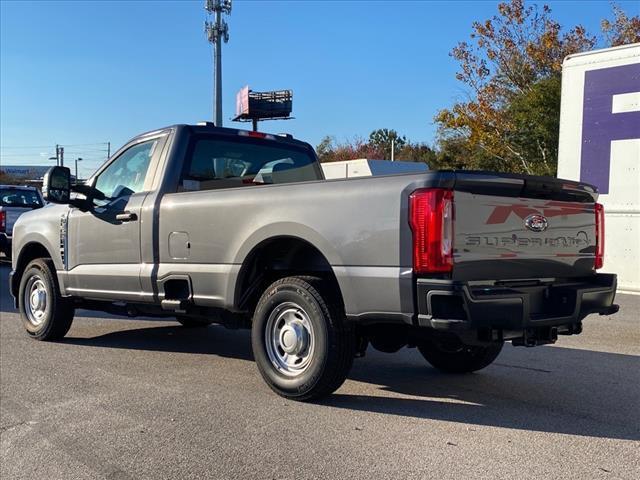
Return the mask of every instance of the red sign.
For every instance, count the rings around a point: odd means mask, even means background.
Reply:
[[[249,115],[249,86],[247,85],[238,91],[236,99],[236,117],[240,117],[244,115]]]

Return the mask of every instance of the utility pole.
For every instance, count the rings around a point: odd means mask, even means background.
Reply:
[[[84,160],[80,157],[79,157],[75,159],[75,183],[78,184],[79,177],[78,176],[78,162]]]
[[[56,161],[56,165],[59,166],[64,166],[64,147],[63,147],[58,144],[56,144],[56,154],[54,159],[54,157],[48,158],[51,160],[55,159]]]
[[[222,17],[222,13],[231,14],[231,0],[205,0],[205,10],[210,14],[214,14],[214,22],[205,21],[205,31],[208,41],[214,45],[214,99],[213,103],[214,119],[215,126],[220,127],[223,125],[222,114],[222,39],[226,44],[229,39],[228,26]]]
[[[111,142],[107,142],[107,161],[110,157],[111,145]]]

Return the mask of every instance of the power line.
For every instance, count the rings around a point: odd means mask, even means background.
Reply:
[[[102,150],[106,151],[108,147],[107,147],[106,143],[104,146],[97,146],[99,145],[93,146],[80,146],[68,145],[64,144],[66,148],[77,150]]]
[[[69,155],[80,155],[80,156],[84,155],[88,156],[93,155],[99,155],[106,157],[107,155],[106,156],[107,151],[106,150],[102,151],[88,151],[68,150],[64,149],[68,156]]]
[[[33,146],[14,146],[10,147],[0,146],[0,158],[9,159],[11,158],[30,157],[35,159],[40,158],[48,158],[55,155],[59,160],[63,157],[65,150],[68,155],[93,157],[94,155],[103,159],[110,157],[111,146],[111,142],[97,142],[93,143],[76,144],[62,145],[56,145],[53,153],[51,145]],[[31,152],[26,150],[32,150]]]
[[[40,152],[36,153],[24,153],[14,154],[10,153],[4,154],[0,154],[0,157],[43,157],[53,154],[50,152]]]
[[[34,149],[47,148],[51,148],[51,145],[29,146],[24,145],[12,146],[0,145],[0,149]],[[111,142],[92,142],[94,143],[72,144],[64,144],[65,148],[68,147],[78,147],[95,146],[99,146],[101,145],[107,147]]]
[[[52,146],[51,145],[31,146],[10,146],[0,145],[0,149],[34,149],[45,148],[49,148]]]

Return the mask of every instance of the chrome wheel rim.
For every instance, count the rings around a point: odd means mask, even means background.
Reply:
[[[24,293],[24,302],[26,315],[30,323],[35,326],[39,326],[44,322],[46,314],[48,301],[47,292],[45,284],[41,277],[37,275],[33,275],[28,281]]]
[[[267,321],[265,332],[265,341],[268,357],[275,368],[282,374],[293,377],[299,375],[308,368],[313,357],[315,344],[313,327],[308,315],[303,308],[292,302],[285,302],[273,309]]]

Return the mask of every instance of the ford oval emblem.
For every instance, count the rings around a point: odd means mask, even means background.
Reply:
[[[548,222],[547,218],[543,215],[537,214],[533,214],[526,217],[524,222],[527,229],[536,232],[541,232],[545,231],[548,227]]]

